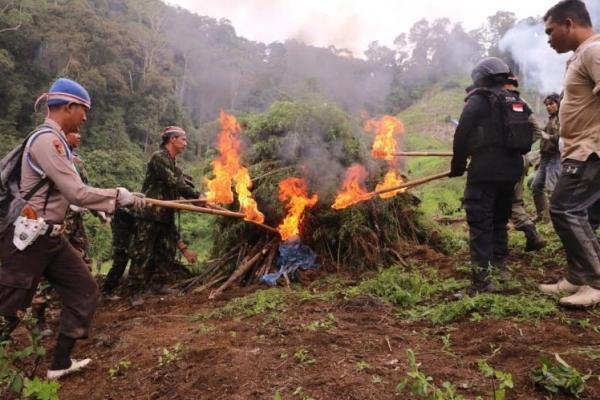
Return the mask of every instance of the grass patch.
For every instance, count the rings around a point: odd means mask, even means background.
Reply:
[[[555,300],[546,297],[530,295],[509,295],[484,293],[471,297],[465,297],[457,301],[438,304],[431,307],[427,306],[418,307],[408,313],[414,319],[428,319],[435,324],[449,323],[465,317],[469,317],[474,320],[508,318],[515,318],[521,320],[536,320],[556,314],[558,310]]]
[[[192,322],[212,319],[218,319],[233,316],[251,317],[269,312],[279,312],[285,308],[287,297],[287,293],[282,289],[274,288],[264,290],[260,290],[247,296],[233,299],[224,306],[213,311],[207,314],[196,314],[191,319]]]
[[[412,271],[403,271],[396,267],[392,267],[381,271],[373,278],[363,281],[359,285],[346,289],[344,293],[348,297],[354,297],[363,294],[370,295],[384,300],[396,306],[411,306],[428,299],[437,294],[453,291],[462,288],[467,284],[463,281],[451,279],[440,280],[435,270],[429,269],[423,269]]]

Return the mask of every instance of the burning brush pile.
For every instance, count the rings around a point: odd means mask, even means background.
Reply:
[[[361,128],[336,106],[325,103],[305,103],[281,102],[273,105],[268,112],[238,120],[231,115],[222,112],[215,156],[205,182],[207,201],[214,207],[223,207],[243,213],[245,219],[219,218],[215,227],[212,257],[201,274],[186,288],[195,292],[210,289],[212,299],[234,284],[258,281],[272,285],[293,279],[298,270],[321,267],[330,270],[374,268],[404,262],[402,254],[408,242],[424,242],[428,233],[420,226],[416,207],[418,200],[404,190],[412,184],[405,184],[396,155],[404,130],[400,121],[390,116],[368,120]]]

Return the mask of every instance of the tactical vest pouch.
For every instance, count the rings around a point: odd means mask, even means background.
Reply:
[[[516,96],[516,99],[510,96],[506,96],[506,102],[501,102],[504,109],[503,115],[505,132],[505,144],[508,149],[517,151],[523,155],[529,152],[533,143],[533,127],[529,119],[531,112],[526,103]]]

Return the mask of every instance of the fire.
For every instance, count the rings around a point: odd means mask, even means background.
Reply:
[[[240,164],[241,143],[238,136],[241,134],[241,129],[234,116],[221,111],[220,118],[221,131],[218,136],[217,145],[220,155],[210,163],[213,169],[214,179],[205,178],[205,182],[208,188],[206,198],[208,202],[218,204],[231,204],[234,200],[232,189],[232,184],[235,184],[235,189],[237,193],[241,211],[246,215],[245,219],[261,223],[264,222],[264,216],[258,209],[256,202],[252,197],[250,190],[252,186],[250,177],[247,169]]]
[[[393,169],[388,171],[384,177],[383,181],[376,186],[376,191],[383,190],[395,187],[399,185],[404,181],[402,177]],[[386,199],[391,198],[400,193],[405,191],[407,189],[400,189],[395,191],[384,193],[379,195],[382,199]]]
[[[377,159],[382,159],[390,162],[394,160],[398,142],[396,138],[404,132],[404,127],[400,120],[392,116],[386,115],[379,119],[371,119],[366,122],[364,127],[365,131],[376,134],[372,148],[372,156]]]
[[[354,164],[346,171],[346,175],[342,187],[341,191],[339,191],[331,208],[338,209],[342,209],[354,204],[371,198],[372,194],[365,189],[364,182],[368,175],[368,173],[362,165]]]
[[[311,208],[318,202],[318,197],[315,193],[312,197],[308,197],[307,190],[307,181],[302,178],[290,177],[283,180],[279,183],[279,200],[285,204],[287,214],[283,221],[277,228],[283,240],[287,240],[295,236],[300,236],[300,227],[304,214],[305,208]]]

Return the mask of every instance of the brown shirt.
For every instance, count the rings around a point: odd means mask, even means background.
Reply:
[[[32,167],[27,159],[28,154],[32,163],[44,173],[53,182],[54,187],[49,196],[45,212],[43,209],[49,187],[45,185],[37,191],[28,203],[38,214],[48,222],[55,223],[62,223],[64,219],[69,204],[110,213],[114,212],[116,201],[117,189],[97,189],[84,184],[76,170],[72,161],[68,156],[70,152],[65,144],[66,138],[60,126],[52,120],[46,119],[45,124],[53,127],[53,132],[42,134],[35,139],[28,150],[23,155],[21,178],[21,194],[25,194],[42,179],[39,173]]]
[[[600,34],[596,34],[585,41],[579,46],[567,63],[567,68],[564,83],[564,96],[559,110],[560,134],[564,142],[564,151],[561,158],[585,161],[593,153],[600,155],[600,99],[599,95],[600,89]]]

